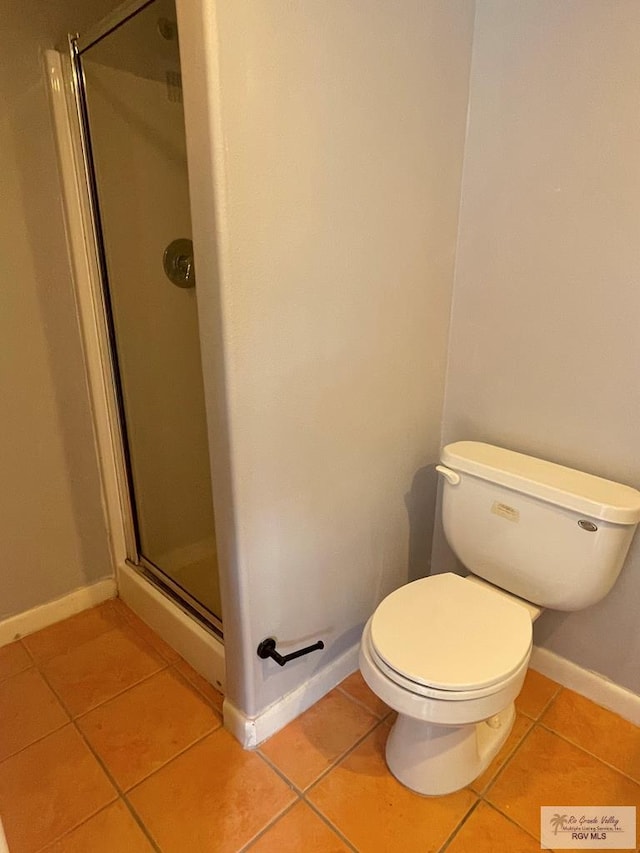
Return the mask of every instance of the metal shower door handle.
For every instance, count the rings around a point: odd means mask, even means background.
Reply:
[[[195,286],[195,276],[192,240],[185,238],[179,238],[172,241],[165,250],[163,256],[163,266],[166,276],[172,283],[181,288],[190,288]]]

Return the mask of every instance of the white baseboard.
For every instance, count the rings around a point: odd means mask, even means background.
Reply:
[[[185,613],[171,600],[130,566],[124,564],[118,567],[118,585],[120,597],[140,618],[152,628],[198,671],[204,678],[224,693],[225,687],[225,664],[224,647],[221,641],[198,624],[195,619]]]
[[[115,597],[117,593],[116,582],[114,578],[106,578],[95,583],[75,590],[62,597],[38,606],[19,614],[10,617],[0,622],[0,647],[5,645],[21,637],[32,633],[96,605],[104,601]]]
[[[223,709],[224,725],[232,733],[245,749],[254,749],[311,706],[358,668],[358,658],[359,644],[356,644],[306,682],[277,701],[256,717],[248,717],[231,703],[228,699],[224,700]]]
[[[534,647],[530,663],[531,668],[569,688],[598,704],[618,714],[636,725],[640,726],[640,696],[629,690],[610,681],[603,675],[586,669],[544,648]]]

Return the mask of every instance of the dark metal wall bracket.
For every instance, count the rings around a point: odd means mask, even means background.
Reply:
[[[277,662],[280,666],[284,666],[287,662],[305,655],[316,650],[320,650],[324,648],[324,643],[319,641],[312,645],[286,655],[282,655],[276,651],[276,640],[273,638],[267,638],[260,643],[257,649],[258,658],[265,659],[271,658]]]

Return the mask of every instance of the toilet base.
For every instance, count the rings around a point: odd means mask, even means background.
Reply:
[[[504,743],[512,728],[515,717],[515,708],[512,702],[507,708],[489,719],[478,723],[459,726],[446,726],[427,723],[400,713],[387,739],[386,760],[390,771],[404,785],[417,793],[428,796],[444,795],[461,789],[482,774]]]

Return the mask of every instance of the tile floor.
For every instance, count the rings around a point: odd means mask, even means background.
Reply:
[[[518,717],[509,740],[490,768],[467,789],[441,798],[421,798],[399,785],[385,768],[383,749],[392,716],[356,673],[256,751],[245,752],[221,726],[221,696],[118,600],[106,603],[0,649],[0,810],[12,853],[141,853],[155,850],[164,853],[233,853],[337,853],[341,851],[419,853],[532,853],[537,850],[540,804],[625,804],[640,807],[640,729],[532,671],[517,702]]]

